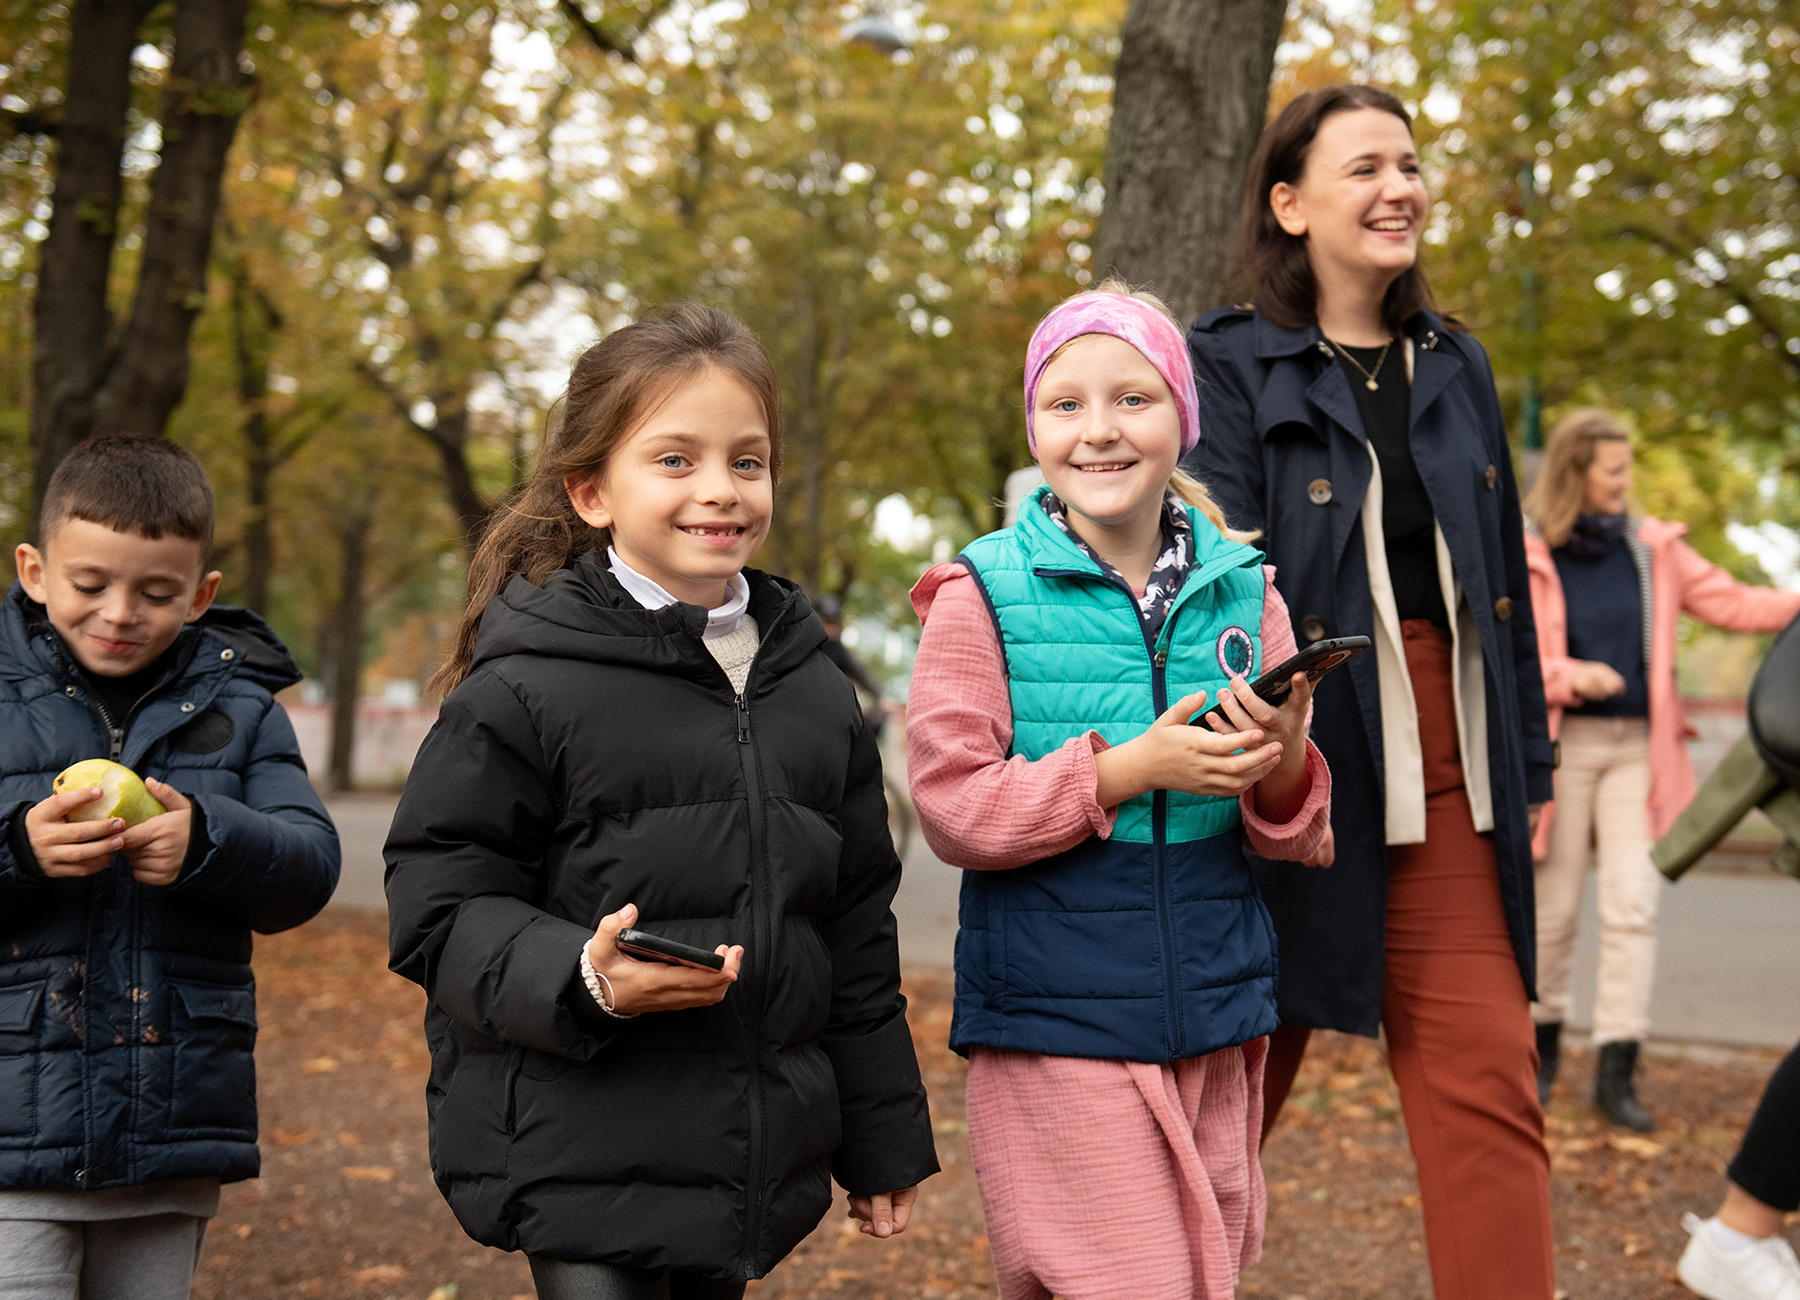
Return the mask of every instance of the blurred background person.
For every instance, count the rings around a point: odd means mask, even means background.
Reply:
[[[1632,515],[1633,451],[1629,431],[1607,412],[1584,408],[1565,417],[1551,433],[1538,480],[1524,503],[1531,527],[1526,540],[1551,735],[1561,741],[1554,802],[1539,823],[1534,842],[1537,908],[1539,1097],[1546,1104],[1558,1069],[1561,1029],[1569,1013],[1571,968],[1590,847],[1597,857],[1601,934],[1593,1038],[1599,1052],[1594,1100],[1611,1122],[1641,1132],[1652,1129],[1653,1119],[1635,1095],[1634,1075],[1647,1020],[1656,955],[1656,920],[1662,881],[1648,854],[1696,789],[1676,685],[1677,622],[1682,611],[1720,628],[1745,632],[1776,632],[1800,612],[1800,594],[1739,583],[1683,542],[1687,525]]]

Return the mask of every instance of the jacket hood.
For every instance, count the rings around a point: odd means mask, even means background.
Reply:
[[[661,669],[691,675],[712,675],[720,670],[703,644],[706,610],[681,602],[654,611],[643,608],[610,573],[602,550],[585,553],[538,586],[517,575],[484,610],[470,668],[511,655],[524,654]],[[758,666],[776,672],[787,670],[826,643],[825,630],[797,583],[748,568],[743,573],[750,586],[749,615],[756,620],[760,639]]]
[[[194,650],[210,638],[233,650],[238,672],[274,692],[299,682],[303,676],[283,643],[259,615],[242,607],[214,605],[197,622],[182,629],[173,645],[182,648],[181,658],[188,663],[195,662]],[[65,656],[59,641],[54,635],[44,606],[30,598],[16,580],[0,606],[0,678],[14,680],[63,671]]]

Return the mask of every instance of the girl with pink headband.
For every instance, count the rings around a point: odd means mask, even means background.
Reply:
[[[1021,505],[1017,521],[926,573],[911,595],[924,625],[909,700],[909,771],[925,837],[943,860],[964,868],[951,1046],[969,1058],[968,1124],[1002,1300],[1224,1300],[1260,1253],[1265,1197],[1257,1155],[1266,1036],[1274,1027],[1275,938],[1243,853],[1302,861],[1319,857],[1329,819],[1329,772],[1306,736],[1311,691],[1300,674],[1280,710],[1256,698],[1244,683],[1295,652],[1288,613],[1250,536],[1232,531],[1202,486],[1175,468],[1200,439],[1195,382],[1182,333],[1158,301],[1111,282],[1056,307],[1033,334],[1025,368],[1027,436],[1047,483]],[[1187,724],[1216,703],[1225,717]]]

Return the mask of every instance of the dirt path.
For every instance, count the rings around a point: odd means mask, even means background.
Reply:
[[[476,1246],[462,1234],[432,1184],[426,1157],[420,991],[385,971],[385,930],[380,916],[336,913],[297,932],[259,941],[256,961],[263,1032],[258,1052],[264,1160],[262,1179],[229,1187],[210,1232],[194,1294],[200,1300],[293,1297],[502,1300],[533,1295],[522,1257]],[[1777,1054],[1647,1060],[1643,1093],[1664,1122],[1651,1140],[1609,1133],[1578,1100],[1591,1084],[1591,1055],[1574,1053],[1550,1115],[1561,1286],[1578,1300],[1680,1300],[1690,1294],[1673,1281],[1683,1209],[1708,1213],[1721,1192],[1720,1176]],[[1283,1300],[1428,1299],[1417,1193],[1394,1092],[1376,1047],[1366,1041],[1325,1034],[1306,1063],[1288,1113],[1264,1156],[1271,1201],[1265,1262],[1246,1274],[1240,1292]],[[926,1184],[915,1228],[894,1243],[876,1243],[847,1228],[840,1206],[775,1274],[750,1288],[755,1300],[834,1294],[861,1300],[994,1296],[962,1110],[964,1064],[947,1049],[949,982],[945,975],[909,979],[913,1027],[929,1089],[944,1173]]]

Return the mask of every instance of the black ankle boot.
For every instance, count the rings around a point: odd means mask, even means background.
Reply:
[[[1559,1064],[1561,1022],[1539,1024],[1535,1026],[1537,1048],[1540,1058],[1537,1080],[1538,1095],[1541,1107],[1547,1107]]]
[[[1599,1047],[1594,1098],[1596,1105],[1605,1112],[1612,1123],[1642,1133],[1654,1129],[1654,1121],[1635,1096],[1633,1077],[1638,1058],[1640,1045],[1637,1041],[1612,1041]]]

